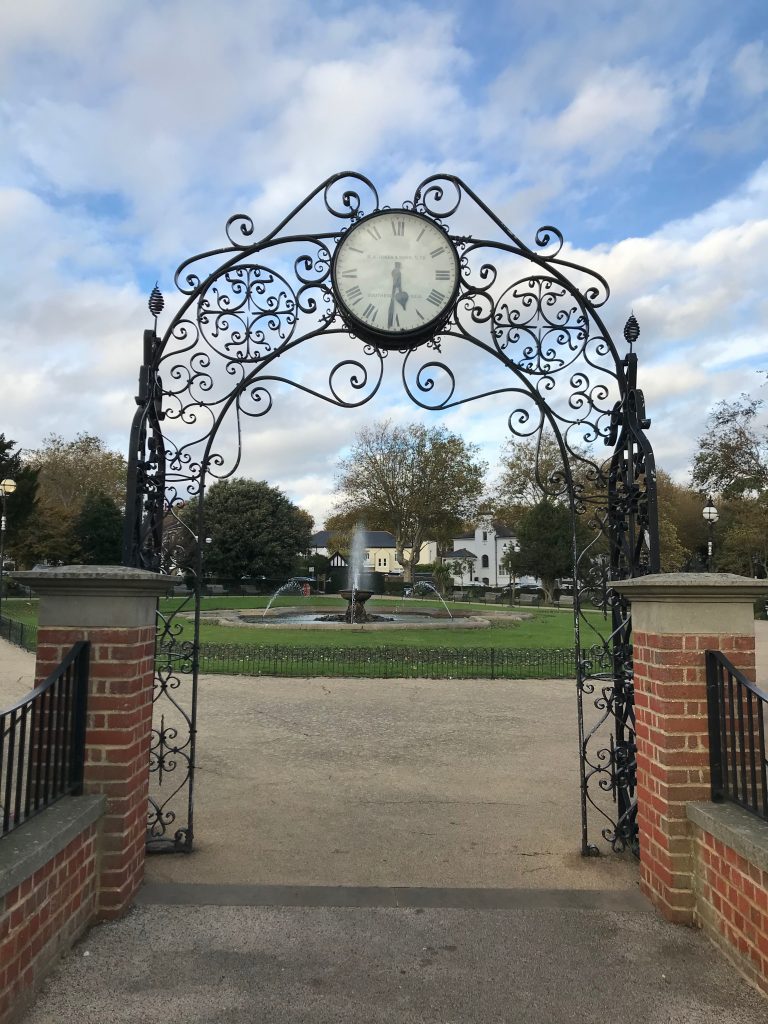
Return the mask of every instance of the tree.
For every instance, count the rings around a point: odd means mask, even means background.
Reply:
[[[417,423],[395,426],[389,421],[381,421],[361,430],[355,438],[349,456],[338,464],[336,492],[342,497],[334,513],[357,518],[369,528],[387,529],[395,537],[397,563],[404,567],[404,580],[412,581],[414,563],[426,538],[448,538],[475,512],[482,493],[486,465],[477,458],[477,447],[452,434],[443,426],[429,428]]]
[[[688,485],[676,483],[663,469],[657,469],[657,488],[661,570],[665,572],[686,571],[699,564],[706,550],[707,535],[705,522],[702,517],[702,501],[701,494]]]
[[[122,548],[123,514],[112,497],[96,492],[87,495],[78,514],[72,523],[71,531],[73,544],[78,550],[78,561],[82,564],[109,565],[117,565],[121,564]]]
[[[543,430],[535,437],[524,439],[509,439],[503,447],[499,457],[501,473],[490,500],[491,515],[513,528],[524,510],[536,506],[544,499],[556,504],[569,503],[567,479],[559,446],[553,434]],[[598,467],[591,462],[586,451],[576,447],[569,456],[569,466],[576,494],[583,497],[592,494],[595,490]]]
[[[211,486],[205,497],[203,510],[204,532],[202,536],[211,538],[211,543],[205,547],[205,571],[212,575],[228,577],[257,576],[286,579],[294,574],[299,557],[308,551],[314,524],[312,517],[294,504],[278,489],[264,482],[246,479],[231,479],[218,482]],[[192,505],[185,513],[194,514],[196,508]]]
[[[717,404],[708,419],[705,433],[698,439],[698,450],[694,460],[692,475],[693,484],[704,492],[720,493],[725,499],[744,496],[756,496],[768,488],[768,429],[758,427],[757,420],[764,403],[762,399],[752,399],[748,394],[743,394],[734,401],[723,400]]]
[[[5,546],[5,555],[17,554],[18,538],[22,536],[34,511],[37,499],[37,471],[23,464],[20,450],[13,451],[17,442],[6,438],[4,434],[0,434],[0,479],[13,479],[17,489],[6,497],[7,522]]]
[[[44,508],[70,511],[74,516],[79,512],[87,494],[98,493],[111,497],[120,508],[125,507],[127,464],[122,454],[108,450],[101,438],[82,432],[71,441],[66,441],[60,436],[52,433],[45,437],[42,448],[28,452],[25,463],[39,471],[39,501]]]
[[[556,578],[572,576],[574,571],[572,532],[572,519],[569,507],[542,499],[538,504],[525,509],[519,516],[516,528],[519,550],[510,546],[504,556],[501,563],[505,571],[517,575],[529,575],[540,578],[548,602],[553,600]],[[577,530],[581,526],[577,520]]]
[[[463,586],[464,580],[464,575],[468,573],[470,580],[473,574],[476,561],[476,557],[467,555],[451,561],[449,565],[451,575],[460,577],[460,581]]]
[[[733,499],[720,504],[720,519],[716,528],[715,559],[718,570],[762,578],[768,577],[768,518],[764,497]]]
[[[112,501],[119,510],[125,508],[126,464],[123,455],[108,450],[101,439],[82,432],[71,442],[55,434],[48,435],[39,449],[30,451],[25,457],[25,465],[37,474],[38,487],[36,511],[28,520],[17,546],[22,561],[29,565],[39,562],[58,564],[75,562],[81,557],[79,541],[74,532],[76,522],[89,495],[100,495]]]

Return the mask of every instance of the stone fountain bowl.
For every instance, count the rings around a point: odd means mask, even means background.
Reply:
[[[345,589],[338,592],[340,596],[349,602],[356,601],[354,603],[363,604],[373,595],[372,591],[357,589]]]

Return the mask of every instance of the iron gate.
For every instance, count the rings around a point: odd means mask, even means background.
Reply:
[[[541,227],[528,247],[457,176],[428,177],[400,208],[383,207],[372,181],[349,171],[324,181],[269,233],[255,242],[255,224],[245,214],[232,217],[226,225],[227,245],[184,260],[174,277],[182,302],[161,335],[156,324],[165,304],[157,287],[148,301],[156,325],[145,333],[136,412],[131,433],[124,563],[156,571],[182,565],[195,590],[183,607],[159,617],[148,836],[150,850],[190,851],[193,845],[193,793],[202,557],[203,501],[207,481],[233,475],[240,461],[243,432],[269,414],[284,387],[340,408],[358,407],[374,399],[392,362],[398,362],[404,392],[421,409],[443,411],[481,399],[506,402],[508,434],[523,438],[555,438],[563,467],[548,475],[537,465],[537,481],[543,492],[571,509],[575,590],[574,618],[583,854],[596,854],[595,827],[615,850],[637,849],[631,626],[627,604],[611,587],[612,581],[659,570],[655,470],[641,391],[636,386],[638,321],[628,318],[621,353],[600,315],[610,290],[603,276],[568,259],[562,234],[552,226]],[[455,253],[456,285],[427,298],[445,310],[427,333],[394,337],[353,313],[355,295],[334,280],[336,252],[354,228],[387,224],[398,234],[397,212],[427,227]],[[399,263],[393,263],[389,325],[408,301]],[[308,380],[294,357],[302,345],[311,345],[314,356],[327,359],[325,370]],[[604,629],[584,614],[594,604],[605,611]],[[442,282],[453,274],[451,260],[436,272]],[[192,622],[192,639],[181,638],[184,615]]]

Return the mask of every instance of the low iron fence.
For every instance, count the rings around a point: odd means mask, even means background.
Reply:
[[[768,694],[747,678],[719,651],[706,651],[706,662],[712,799],[718,801],[730,800],[768,822],[768,788],[765,735],[768,712]]]
[[[0,616],[0,638],[4,639],[16,645],[31,651],[35,651],[37,644],[37,627],[4,616]]]
[[[284,676],[291,677],[322,676],[397,678],[411,677],[460,679],[477,678],[572,678],[575,674],[575,652],[571,649],[536,650],[480,648],[435,648],[383,646],[366,648],[322,647],[291,647],[276,645],[240,645],[203,643],[199,653],[200,671],[207,673]]]
[[[57,669],[42,683],[12,707],[0,713],[0,836],[5,835],[66,794],[76,794],[82,789],[89,657],[89,642],[81,641],[76,643]]]

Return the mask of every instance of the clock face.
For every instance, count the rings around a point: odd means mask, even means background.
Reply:
[[[333,285],[344,317],[352,328],[378,344],[395,348],[406,347],[413,340],[423,340],[442,324],[455,298],[459,283],[459,262],[454,246],[444,231],[427,218],[409,211],[387,210],[369,216],[350,228],[337,247],[332,268]]]

